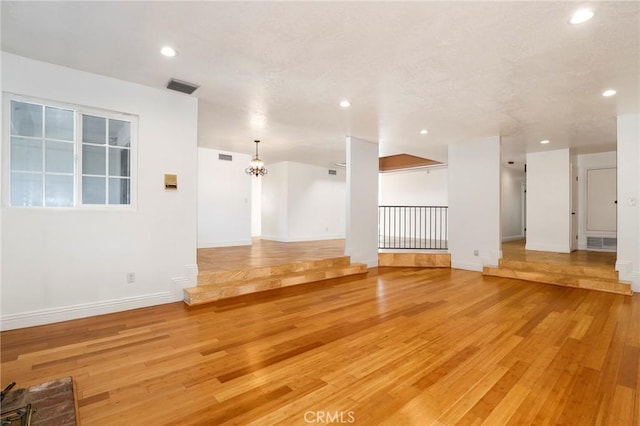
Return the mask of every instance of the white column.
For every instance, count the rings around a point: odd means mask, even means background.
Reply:
[[[376,267],[378,262],[378,144],[353,137],[346,137],[347,146],[346,155],[347,162],[346,173],[347,198],[346,207],[346,233],[345,254],[351,257],[352,262],[366,263],[368,267]]]
[[[483,139],[450,144],[448,149],[449,191],[449,221],[448,225],[449,247],[453,268],[481,271],[483,266],[496,266],[501,256],[500,205],[500,136]]]
[[[620,280],[631,281],[633,292],[640,292],[640,171],[640,114],[626,114],[618,116],[617,123],[617,219],[617,255],[616,268],[619,272]]]
[[[569,253],[571,249],[571,166],[569,148],[550,151],[531,153],[527,153],[527,224],[526,249],[543,251]]]

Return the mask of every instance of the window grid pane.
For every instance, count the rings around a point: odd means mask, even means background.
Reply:
[[[11,101],[11,121],[11,135],[41,138],[43,135],[43,105],[16,101]]]
[[[109,178],[109,204],[130,204],[130,178]]]
[[[83,175],[98,175],[102,176],[106,175],[106,147],[93,145],[83,144],[82,155],[82,171]]]
[[[66,174],[45,174],[45,205],[53,207],[68,207],[73,206],[74,198],[74,190],[73,186],[74,180],[72,174],[64,175]]]
[[[15,137],[11,137],[11,170],[16,171],[42,171],[43,167],[42,141],[39,139],[30,139]]]
[[[82,142],[102,145],[106,144],[106,124],[107,118],[85,115],[83,114],[82,118],[83,128],[82,134],[83,134]]]
[[[68,173],[73,174],[74,170],[74,158],[73,143],[65,142],[51,141],[47,140],[45,143],[45,168],[46,172],[61,173]]]
[[[83,176],[82,181],[82,200],[83,204],[106,204],[106,177],[99,177]]]
[[[75,112],[71,110],[46,106],[45,109],[45,137],[48,139],[52,139],[73,142],[75,139],[75,119],[74,121]]]
[[[11,172],[11,206],[43,206],[43,173],[38,173]]]

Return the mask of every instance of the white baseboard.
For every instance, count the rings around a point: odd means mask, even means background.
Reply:
[[[552,252],[559,253],[571,253],[569,246],[558,246],[539,244],[531,244],[527,242],[525,246],[525,250],[540,251]]]
[[[275,241],[278,242],[297,242],[318,241],[340,239],[345,239],[345,235],[333,235],[311,236],[301,237],[285,238],[274,236],[266,235],[262,235],[260,238],[263,240]]]
[[[127,297],[118,299],[53,308],[14,314],[2,315],[0,318],[0,328],[2,331],[41,325],[111,313],[174,302],[182,300],[182,294],[178,299],[174,290],[143,295]]]
[[[241,246],[252,245],[252,239],[248,239],[246,240],[241,240],[219,241],[198,241],[198,245],[197,248],[209,248],[224,247],[237,246]]]
[[[506,242],[511,241],[520,240],[525,238],[524,235],[514,235],[512,236],[506,236],[502,237],[502,242]]]
[[[352,262],[357,263],[364,263],[366,264],[368,268],[373,268],[378,266],[378,259],[376,256],[375,260],[367,260],[359,262],[354,262],[352,259]]]
[[[454,261],[452,258],[451,267],[453,269],[458,269],[469,270],[473,271],[482,272],[483,268],[483,266],[481,262],[480,261],[476,262]]]

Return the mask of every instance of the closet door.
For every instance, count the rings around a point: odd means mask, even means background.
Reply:
[[[607,168],[605,169],[593,169],[587,170],[587,231],[608,231],[615,232],[617,227],[616,206],[617,189],[616,184],[616,168]]]

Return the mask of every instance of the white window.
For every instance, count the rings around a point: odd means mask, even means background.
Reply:
[[[131,205],[133,200],[132,191],[134,187],[134,155],[136,120],[133,116],[79,107],[56,105],[17,98],[10,99],[9,136],[9,202],[11,206],[71,207],[85,205]]]

